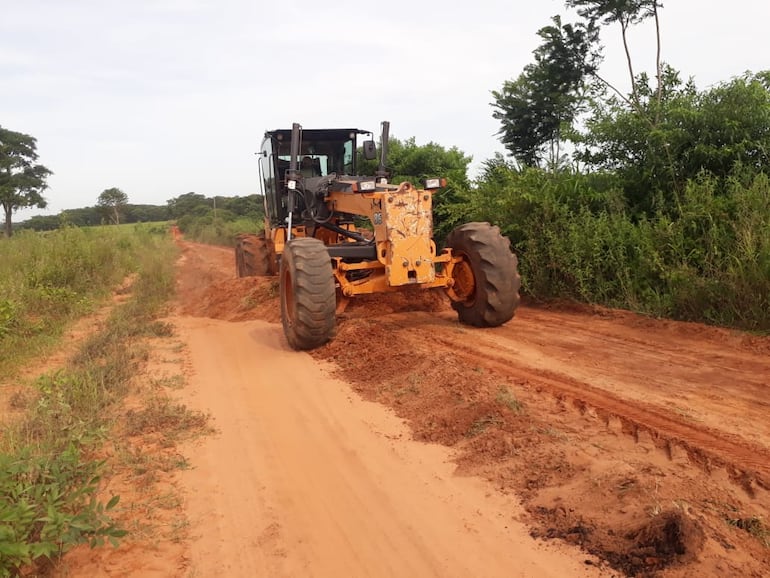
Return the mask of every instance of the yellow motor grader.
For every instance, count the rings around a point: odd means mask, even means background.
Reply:
[[[377,150],[371,132],[354,129],[304,130],[295,122],[290,129],[266,131],[259,156],[259,172],[265,204],[265,224],[263,233],[239,235],[235,252],[237,276],[279,275],[282,325],[289,345],[296,350],[314,349],[335,337],[337,313],[343,310],[349,299],[365,294],[397,291],[412,287],[446,290],[461,323],[481,327],[496,327],[512,319],[519,302],[520,279],[515,255],[511,251],[508,239],[489,223],[475,222],[458,226],[447,237],[444,249],[439,253],[433,239],[432,194],[446,184],[444,178],[426,178],[420,189],[411,183],[390,184],[386,168],[389,123],[383,121],[378,168],[374,176],[357,176],[356,160],[359,152],[368,160],[377,160]],[[360,149],[357,141],[361,135],[369,135]]]

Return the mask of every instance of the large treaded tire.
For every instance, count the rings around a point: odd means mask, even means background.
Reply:
[[[236,273],[239,278],[253,276],[266,276],[275,274],[274,255],[270,244],[262,233],[261,235],[243,234],[238,236],[235,251]]]
[[[448,235],[446,245],[452,248],[453,255],[461,257],[462,261],[454,266],[452,274],[455,283],[452,289],[455,295],[451,305],[457,312],[461,323],[478,327],[496,327],[512,319],[520,300],[519,291],[521,283],[516,255],[510,250],[510,241],[501,234],[498,227],[485,222],[473,222],[459,226]]]
[[[294,238],[286,244],[282,255],[280,267],[280,282],[281,316],[284,332],[290,346],[297,350],[308,350],[321,346],[334,337],[336,330],[336,298],[334,277],[330,257],[323,242],[316,238]]]

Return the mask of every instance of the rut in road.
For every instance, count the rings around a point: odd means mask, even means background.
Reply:
[[[694,423],[687,423],[651,404],[631,403],[609,392],[562,374],[520,366],[500,348],[477,342],[476,347],[472,348],[435,336],[433,340],[450,347],[470,362],[480,363],[501,375],[514,376],[519,379],[523,378],[535,386],[541,386],[557,396],[567,396],[578,406],[588,406],[602,413],[607,420],[612,417],[621,418],[628,434],[636,436],[639,429],[648,430],[661,447],[669,448],[672,443],[679,444],[687,450],[693,461],[706,468],[721,467],[728,468],[734,478],[743,481],[749,476],[765,489],[770,489],[770,451],[732,434],[701,427]]]

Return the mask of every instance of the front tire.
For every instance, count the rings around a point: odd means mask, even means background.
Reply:
[[[295,350],[308,350],[321,346],[334,337],[336,330],[336,296],[334,279],[330,256],[323,243],[318,239],[307,237],[291,239],[285,246],[280,263],[280,288],[282,325],[289,345]]]
[[[475,222],[462,225],[453,230],[447,238],[446,245],[452,249],[452,255],[461,259],[453,265],[452,274],[454,284],[448,292],[452,300],[452,306],[457,312],[461,323],[478,327],[496,327],[510,320],[514,315],[520,301],[519,291],[521,283],[516,255],[510,251],[510,241],[501,234],[499,228],[484,222]]]

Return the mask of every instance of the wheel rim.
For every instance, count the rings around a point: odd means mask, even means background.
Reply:
[[[452,289],[462,302],[469,303],[473,301],[476,289],[475,278],[471,265],[466,256],[462,254],[462,260],[456,263],[452,271],[452,277],[454,281]]]

